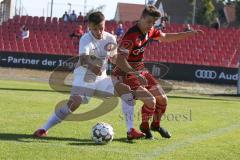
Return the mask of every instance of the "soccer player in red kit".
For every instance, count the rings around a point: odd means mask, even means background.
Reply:
[[[116,66],[113,71],[113,75],[118,76],[118,78],[131,87],[135,94],[136,99],[142,100],[144,104],[143,104],[141,112],[142,114],[142,122],[140,126],[141,131],[146,134],[146,139],[152,139],[153,137],[151,131],[159,132],[162,137],[166,138],[170,138],[171,134],[167,130],[160,126],[160,121],[163,114],[165,113],[168,99],[162,88],[155,78],[151,75],[148,71],[144,70],[144,65],[143,58],[144,50],[150,39],[156,40],[162,42],[170,42],[183,39],[199,34],[204,33],[200,30],[194,30],[189,32],[169,33],[164,33],[159,30],[154,28],[154,24],[161,16],[159,11],[153,5],[147,5],[143,11],[140,19],[137,24],[133,26],[128,30],[119,43],[118,51],[118,55],[116,61]],[[150,119],[152,119],[151,126],[149,123]]]

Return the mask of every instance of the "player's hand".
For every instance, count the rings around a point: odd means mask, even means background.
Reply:
[[[88,83],[94,83],[96,81],[97,75],[90,70],[88,68],[84,76],[84,81]]]
[[[147,81],[145,77],[140,74],[138,74],[136,75],[138,79],[142,86],[146,86],[147,85]]]
[[[101,76],[102,72],[101,70],[101,66],[95,65],[89,65],[89,66],[86,73],[84,77],[84,81],[88,83],[92,83],[96,81],[97,76]]]

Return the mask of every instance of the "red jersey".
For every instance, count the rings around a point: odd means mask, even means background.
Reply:
[[[122,38],[119,43],[118,52],[120,54],[122,54],[127,57],[127,60],[132,67],[136,70],[138,71],[143,69],[144,67],[143,56],[145,48],[147,45],[150,39],[156,39],[160,37],[161,35],[161,31],[157,29],[153,28],[147,33],[145,34],[143,34],[137,25],[134,25],[134,26],[130,28]],[[121,72],[121,69],[117,67],[115,67],[113,71],[114,76],[115,75],[119,75],[124,73]]]

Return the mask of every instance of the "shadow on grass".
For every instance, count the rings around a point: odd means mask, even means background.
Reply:
[[[36,140],[38,140],[44,143],[46,143],[48,141],[64,141],[68,142],[70,141],[69,145],[96,145],[90,138],[88,139],[79,139],[75,138],[57,137],[44,137],[40,139],[35,137],[31,134],[26,134],[8,133],[0,133],[0,141],[13,141],[26,143],[33,142]],[[114,141],[125,143],[136,143],[133,141],[127,141],[126,138],[114,138]]]
[[[103,145],[104,147],[104,144],[96,144],[91,140],[81,139],[80,138],[78,143],[74,142],[75,143],[69,143],[69,145],[77,146],[88,145],[94,145],[92,146],[101,145],[99,146]],[[125,138],[115,138],[114,137],[113,142],[118,142],[132,144],[137,143],[134,141],[129,141]]]
[[[176,98],[183,99],[181,98],[188,99],[205,100],[211,100],[228,101],[238,101],[238,99],[234,100],[235,99],[226,99],[228,98],[232,98],[232,97],[236,98],[240,98],[240,96],[235,94],[202,94],[197,97],[189,96],[182,96],[168,95],[169,98]],[[57,91],[45,89],[31,89],[15,88],[0,88],[0,92],[1,90],[8,91],[20,91],[37,92],[59,92]],[[70,92],[68,91],[61,91],[61,93],[67,94]],[[200,97],[202,96],[208,96],[206,97]]]
[[[240,95],[234,94],[214,94],[211,96],[220,97],[239,97],[240,99]]]
[[[227,99],[225,98],[230,98],[229,96],[227,97],[219,98],[221,97],[217,98],[216,97],[218,96],[214,95],[202,95],[205,96],[210,96],[208,97],[198,97],[184,96],[177,96],[169,95],[168,98],[184,99],[201,100],[210,100],[217,101],[215,100],[220,101],[240,101],[237,99]]]
[[[0,141],[9,141],[26,142],[30,142],[25,140],[39,140],[46,141],[44,140],[61,141],[71,141],[76,142],[80,140],[76,138],[72,138],[58,137],[44,137],[40,139],[35,137],[31,134],[25,134],[9,133],[0,133]]]
[[[9,91],[22,91],[37,92],[57,92],[53,90],[48,89],[50,90],[46,89],[30,89],[16,88],[0,88],[0,90]]]

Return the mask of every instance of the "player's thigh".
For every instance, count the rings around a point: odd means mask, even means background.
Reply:
[[[159,85],[150,86],[152,87],[148,88],[149,92],[153,94],[152,95],[156,98],[156,102],[159,104],[163,105],[167,105],[168,100],[167,96],[164,91],[162,87],[158,84]]]
[[[118,81],[118,82],[115,83],[114,87],[115,91],[114,89],[114,95],[119,97],[124,94],[132,93],[132,91],[130,87],[131,86],[127,86],[129,85],[123,83],[123,82]]]
[[[147,89],[142,86],[141,86],[136,90],[134,90],[135,97],[139,100],[140,100],[146,105],[149,107],[154,107],[156,103],[156,99],[155,98],[152,94],[152,93],[147,90]]]
[[[76,107],[80,105],[81,104],[87,104],[89,102],[95,91],[96,90],[92,87],[90,87],[86,85],[84,86],[73,86],[71,92],[71,94],[69,100],[72,104],[73,105]]]
[[[96,96],[105,97],[109,97],[114,96],[114,86],[115,80],[110,77],[111,76],[107,76],[102,78],[101,78],[96,81],[96,88],[95,92]]]
[[[140,73],[145,77],[146,81],[147,79],[147,84],[146,88],[148,88],[152,86],[158,85],[158,80],[156,80],[156,78],[150,73],[148,72],[150,71],[144,71]]]
[[[127,85],[133,90],[134,90],[138,89],[141,85],[140,81],[138,79],[135,75],[129,74],[125,76],[120,77],[122,78],[122,82]]]
[[[143,72],[142,75],[146,78],[148,82],[148,86],[146,87],[152,95],[156,98],[156,102],[161,105],[166,105],[168,100],[166,95],[163,89],[156,79],[152,74],[147,71],[145,72]]]
[[[80,104],[84,103],[84,104],[88,103],[90,99],[93,95],[95,91],[96,87],[96,82],[90,83],[85,82],[83,78],[85,76],[81,74],[74,74],[74,77],[72,85],[71,94],[70,98],[69,99],[68,105],[71,109],[72,110],[76,110],[79,106]]]

